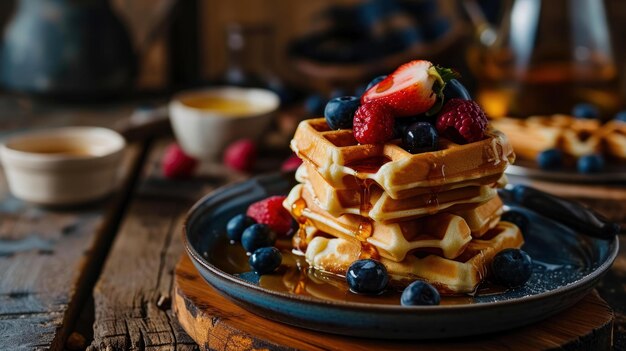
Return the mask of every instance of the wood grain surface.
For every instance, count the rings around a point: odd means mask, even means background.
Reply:
[[[0,350],[62,349],[85,299],[91,294],[90,282],[105,254],[100,248],[106,247],[114,233],[112,225],[128,192],[129,180],[139,156],[139,148],[134,146],[127,150],[124,163],[122,180],[116,194],[103,201],[78,208],[60,209],[46,209],[27,204],[11,196],[8,192],[4,176],[0,177]]]
[[[539,350],[559,348],[570,350],[607,350],[611,348],[613,315],[610,307],[594,292],[570,309],[546,320],[533,325],[495,334],[450,340],[428,341],[405,341],[399,342],[353,338],[311,331],[271,321],[251,313],[231,302],[206,283],[194,267],[189,258],[184,256],[177,266],[175,274],[173,309],[181,325],[200,346],[204,350],[253,350],[257,349],[288,350],[413,350],[418,349],[441,350],[493,350],[505,348],[509,350]]]
[[[185,180],[168,180],[161,177],[160,162],[164,148],[170,141],[164,141],[154,147],[145,165],[142,177],[94,291],[95,312],[94,339],[89,350],[149,350],[153,349],[190,350],[198,348],[193,339],[189,338],[170,313],[171,299],[170,293],[173,282],[173,269],[182,252],[180,233],[184,216],[192,203],[217,186],[239,178],[218,165],[203,164],[196,177]]]

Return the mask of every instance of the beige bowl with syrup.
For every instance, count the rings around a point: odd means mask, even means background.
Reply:
[[[0,148],[0,155],[10,190],[16,197],[29,202],[50,206],[68,206],[97,200],[109,194],[116,186],[122,155],[126,144],[124,138],[113,130],[97,127],[64,127],[24,133],[7,139]]]
[[[219,156],[227,145],[235,140],[245,138],[258,139],[267,128],[280,104],[278,95],[271,91],[265,89],[223,86],[184,92],[175,96],[169,106],[171,123],[177,140],[187,154],[200,159],[210,159]]]

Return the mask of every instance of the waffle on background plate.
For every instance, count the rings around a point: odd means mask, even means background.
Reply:
[[[514,224],[500,221],[502,205],[495,189],[507,183],[503,173],[515,156],[505,134],[490,128],[483,140],[461,146],[441,137],[438,151],[412,154],[401,148],[399,140],[393,140],[383,145],[358,144],[354,138],[352,130],[330,130],[324,118],[301,121],[290,146],[304,162],[295,176],[299,183],[291,191],[284,204],[301,226],[299,234],[294,236],[294,248],[302,251],[311,267],[325,272],[344,275],[351,263],[360,258],[377,258],[386,266],[394,283],[403,285],[417,279],[425,280],[437,287],[441,293],[454,294],[473,292],[487,273],[491,259],[504,248],[519,248],[523,243],[522,234]]]
[[[555,115],[551,116],[533,116],[526,119],[503,118],[490,122],[493,126],[507,135],[517,155],[521,158],[529,160],[535,160],[540,152],[548,149],[557,148],[561,150],[567,155],[575,158],[591,154],[600,153],[620,162],[626,162],[626,123],[619,121],[611,121],[603,125],[597,120],[582,119],[567,115]]]

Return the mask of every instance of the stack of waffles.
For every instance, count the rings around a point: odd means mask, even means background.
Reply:
[[[487,268],[494,255],[505,248],[519,248],[523,242],[522,234],[514,224],[500,221],[502,203],[497,194],[497,188],[506,182],[503,172],[514,159],[513,151],[504,134],[492,129],[488,130],[484,140],[464,145],[456,144],[446,139],[440,139],[438,151],[412,154],[402,148],[398,139],[381,145],[358,144],[351,130],[330,130],[323,118],[301,121],[290,146],[304,162],[296,173],[297,183],[283,204],[300,224],[300,231],[293,239],[294,249],[304,254],[309,265],[324,272],[344,275],[351,263],[362,258],[375,258],[385,265],[393,282],[399,285],[405,285],[417,279],[425,280],[437,287],[443,293],[454,294],[474,291],[487,272]]]
[[[597,119],[581,119],[566,115],[554,115],[552,116],[534,116],[524,119],[505,118],[493,121],[492,124],[508,136],[515,151],[521,158],[535,160],[539,153],[547,149],[558,148],[566,154],[575,158],[596,153],[601,153],[615,159],[626,161],[626,123],[615,120],[602,125]]]

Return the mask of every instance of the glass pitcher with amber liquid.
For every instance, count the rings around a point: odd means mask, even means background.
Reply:
[[[576,103],[584,102],[596,104],[607,117],[618,110],[621,102],[619,90],[618,75],[612,51],[604,4],[603,0],[504,0],[499,26],[493,26],[485,20],[475,0],[464,0],[464,5],[477,29],[477,35],[474,43],[468,50],[469,64],[478,81],[477,100],[491,117],[508,116],[524,117],[537,114],[568,113]]]

